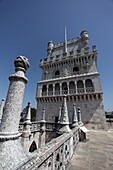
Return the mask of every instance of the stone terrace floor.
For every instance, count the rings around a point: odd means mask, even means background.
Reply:
[[[87,134],[87,140],[83,142],[80,142],[77,147],[73,156],[66,170],[113,170],[113,131],[107,131],[109,132],[101,131],[89,131]]]

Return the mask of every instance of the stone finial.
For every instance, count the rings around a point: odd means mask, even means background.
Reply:
[[[28,104],[26,108],[26,117],[24,123],[23,132],[22,136],[26,138],[30,138],[29,137],[31,134],[31,129],[30,131],[31,123],[31,109],[30,102],[28,102]]]
[[[78,111],[79,123],[78,121],[79,125],[83,125],[81,118],[81,111],[80,107],[78,107]]]
[[[78,125],[78,120],[76,108],[76,104],[74,102],[73,107],[73,114],[72,127],[74,127]]]
[[[69,122],[68,111],[67,106],[66,97],[65,95],[63,102],[63,104],[61,112],[60,124],[61,128],[59,128],[59,132],[70,132],[71,130],[69,127]]]
[[[58,119],[58,123],[60,123],[61,115],[61,107],[59,107],[59,114]]]
[[[25,123],[27,124],[31,124],[31,109],[30,102],[28,102],[28,104],[26,108],[27,108],[26,111],[26,118]]]
[[[61,116],[61,120],[59,121],[63,124],[69,124],[68,112],[67,107],[66,97],[64,97],[62,109]]]
[[[16,71],[20,70],[24,70],[22,71],[26,72],[30,65],[27,58],[25,56],[21,56],[21,55],[17,57],[14,62],[15,68]]]
[[[46,121],[45,120],[45,107],[42,111],[42,120],[40,122],[40,128],[41,132],[44,132],[46,128],[45,125]]]

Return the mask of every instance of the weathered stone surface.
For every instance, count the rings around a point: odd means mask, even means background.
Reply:
[[[66,95],[67,97],[67,107],[69,115],[69,121],[71,125],[73,121],[73,103],[76,103],[76,108],[81,107],[81,117],[82,121],[88,129],[103,129],[103,130],[107,129],[104,108],[103,103],[102,90],[101,88],[99,74],[97,70],[97,53],[96,46],[92,46],[92,50],[88,47],[88,43],[89,39],[87,31],[82,31],[80,38],[74,39],[64,42],[56,44],[49,42],[48,47],[49,52],[47,58],[41,61],[40,66],[42,70],[42,81],[38,82],[36,95],[37,101],[37,121],[40,121],[43,107],[45,107],[46,113],[46,122],[54,122],[58,119],[59,115],[59,107],[61,107],[63,100],[63,96]]]
[[[67,168],[67,170],[103,170],[111,170],[113,167],[113,158],[112,160],[113,154],[113,132],[94,131],[90,131],[89,133],[88,131],[87,138],[88,140],[79,143],[76,150],[75,151],[74,155]]]
[[[21,56],[17,57],[14,63],[15,65],[15,74],[13,74],[9,77],[10,83],[7,95],[4,112],[3,113],[1,122],[0,127],[0,170],[11,170],[20,163],[26,159],[27,159],[28,155],[28,153],[26,153],[22,147],[21,143],[20,145],[19,136],[21,135],[18,130],[22,105],[24,93],[25,85],[27,83],[27,79],[24,75],[29,66],[29,62],[28,61],[25,57]]]

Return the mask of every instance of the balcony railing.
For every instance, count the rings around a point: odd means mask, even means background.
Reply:
[[[87,87],[86,90],[87,94],[88,93],[94,92],[94,88],[92,87]]]
[[[53,91],[48,91],[48,96],[52,96],[53,95]]]
[[[77,91],[79,93],[84,93],[84,88],[78,88]]]
[[[74,89],[70,89],[69,92],[69,94],[76,94],[76,90]]]
[[[55,95],[60,95],[60,90],[56,90],[55,93]]]
[[[42,92],[42,96],[47,96],[47,92]]]
[[[62,90],[62,94],[68,94],[68,90]]]
[[[90,93],[94,92],[94,88],[92,87],[87,87],[85,92],[84,88],[78,88],[76,92],[76,89],[69,89],[69,93],[68,90],[62,90],[60,93],[60,90],[55,90],[54,94],[53,91],[48,91],[48,95],[47,92],[42,92],[42,96],[53,96],[62,95],[71,94],[75,94],[79,93],[77,94],[86,93]]]

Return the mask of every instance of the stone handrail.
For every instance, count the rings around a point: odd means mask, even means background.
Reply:
[[[54,139],[43,147],[37,150],[31,154],[32,155],[27,157],[29,158],[17,166],[14,170],[37,170],[35,169],[42,170],[46,170],[50,169],[53,170],[61,168],[61,169],[65,169],[65,168],[69,161],[72,157],[73,155],[73,151],[75,150],[77,143],[78,145],[79,139],[79,130],[78,128],[74,128],[70,133],[65,133]]]
[[[32,133],[38,131],[40,131],[40,122],[31,122],[31,128],[30,129]],[[58,124],[53,122],[54,123],[50,122],[46,122],[46,131],[53,131]],[[22,133],[24,125],[24,122],[20,122],[19,127],[19,132],[21,132]]]

